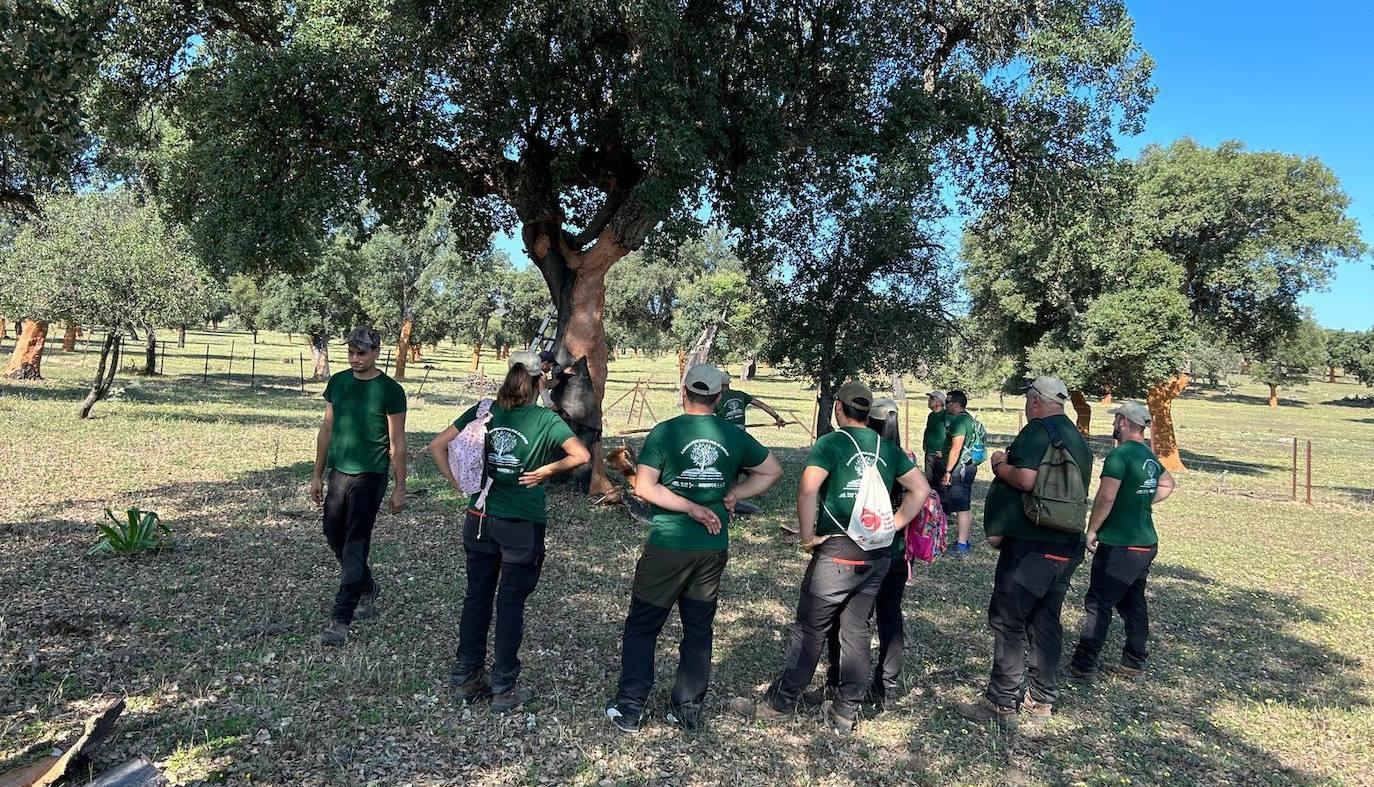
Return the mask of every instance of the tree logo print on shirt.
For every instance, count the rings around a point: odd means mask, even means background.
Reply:
[[[690,441],[679,453],[685,455],[693,466],[686,469],[678,475],[676,480],[693,482],[699,486],[715,486],[724,481],[724,474],[715,467],[722,455],[729,456],[729,452],[718,442],[704,439]]]
[[[744,408],[739,399],[731,399],[726,401],[724,408],[725,412],[725,417],[733,419],[742,416]]]
[[[520,443],[528,444],[528,440],[519,431],[505,427],[499,427],[490,431],[490,441],[493,451],[488,456],[490,463],[496,466],[496,472],[507,473],[513,472],[512,468],[519,468],[523,462],[512,453]]]
[[[1160,470],[1160,466],[1154,459],[1148,459],[1143,462],[1142,469],[1146,476],[1137,490],[1135,494],[1142,495],[1153,495],[1157,489],[1158,483],[1158,477]]]
[[[845,493],[840,496],[846,498],[855,497],[861,482],[861,477],[866,466],[876,461],[880,467],[886,466],[886,461],[875,453],[864,452],[852,454],[846,464],[856,476],[845,484]]]

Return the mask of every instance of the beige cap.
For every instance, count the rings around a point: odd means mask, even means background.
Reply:
[[[946,401],[946,392],[939,390],[934,390],[927,393],[927,397],[936,399],[942,403]]]
[[[728,385],[732,381],[732,377],[729,372],[724,369],[719,369],[721,380],[722,385]]]
[[[867,413],[873,405],[873,394],[869,387],[858,381],[849,381],[840,386],[835,395],[837,400],[854,409]]]
[[[1139,402],[1133,401],[1125,401],[1118,407],[1109,410],[1108,413],[1112,415],[1121,415],[1129,421],[1143,428],[1151,425],[1152,417],[1147,406]]]
[[[894,399],[886,397],[875,399],[872,405],[868,416],[870,420],[884,421],[898,412],[898,407],[897,403]]]
[[[539,355],[531,351],[517,351],[511,353],[508,357],[508,368],[513,368],[518,364],[523,365],[527,372],[531,376],[540,376],[541,372],[540,361]]]
[[[691,367],[684,376],[683,385],[687,390],[700,395],[713,395],[721,392],[722,382],[722,372],[712,364],[698,364]]]
[[[1021,389],[1025,391],[1034,390],[1043,397],[1052,401],[1065,402],[1069,400],[1069,392],[1064,382],[1056,377],[1046,376],[1039,376]]]

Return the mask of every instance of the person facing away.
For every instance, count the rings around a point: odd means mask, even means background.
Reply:
[[[699,364],[688,370],[683,383],[683,414],[654,426],[640,451],[634,485],[635,494],[652,508],[652,523],[648,540],[636,566],[622,641],[622,668],[615,697],[605,706],[608,719],[622,732],[638,732],[654,679],[654,654],[658,635],[676,605],[683,628],[677,671],[666,719],[687,731],[703,725],[703,702],[709,684],[714,619],[721,579],[728,558],[729,524],[736,502],[762,494],[783,475],[779,461],[751,435],[712,414],[721,391],[721,375],[713,365]]]
[[[340,581],[329,626],[319,635],[320,644],[338,647],[346,643],[352,621],[375,614],[375,602],[381,590],[368,565],[373,528],[386,492],[389,469],[396,480],[388,508],[394,515],[404,508],[406,496],[406,455],[405,438],[406,394],[402,386],[376,367],[381,341],[379,333],[359,326],[346,337],[350,369],[331,375],[321,396],[325,401],[324,417],[316,439],[316,454],[310,489],[312,500],[323,509],[323,531],[340,567]]]
[[[1096,675],[1098,659],[1111,626],[1113,609],[1121,613],[1125,626],[1126,639],[1120,662],[1109,668],[1116,674],[1131,678],[1142,676],[1146,661],[1149,623],[1145,586],[1149,570],[1158,553],[1158,539],[1152,513],[1154,504],[1165,500],[1176,486],[1173,478],[1145,443],[1145,431],[1153,422],[1147,406],[1130,400],[1108,412],[1114,416],[1113,437],[1119,444],[1105,459],[1086,534],[1087,550],[1094,552],[1080,635],[1068,672],[1079,680],[1092,680]]]
[[[1004,730],[1017,727],[1018,709],[1027,711],[1033,724],[1047,721],[1058,698],[1058,668],[1062,645],[1061,609],[1072,575],[1084,557],[1083,534],[1043,527],[1026,516],[1023,497],[1034,488],[1042,458],[1054,439],[1063,442],[1079,468],[1085,490],[1090,482],[1093,457],[1089,445],[1063,410],[1070,396],[1062,380],[1042,375],[1024,388],[1026,424],[1006,451],[996,451],[990,459],[994,478],[985,500],[984,527],[989,544],[999,550],[988,614],[994,641],[991,674],[982,698],[977,703],[961,703],[955,709],[966,718],[977,721],[996,721]],[[1033,655],[1027,664],[1026,651],[1028,643]]]
[[[522,706],[532,698],[532,691],[517,684],[521,669],[518,653],[523,639],[525,606],[539,579],[544,561],[547,524],[545,480],[588,463],[591,454],[559,416],[537,404],[540,372],[536,356],[526,351],[509,354],[508,371],[492,405],[486,428],[484,478],[491,480],[484,500],[480,492],[468,499],[463,531],[467,581],[460,622],[458,648],[450,679],[464,704],[491,697],[493,711],[505,712]],[[461,431],[477,417],[480,404],[470,407],[431,441],[429,448],[441,474],[456,489],[460,489],[449,464],[449,448]],[[486,669],[487,640],[495,605],[495,640],[490,678]],[[563,455],[554,462],[549,457],[556,447]]]
[[[746,408],[751,405],[762,410],[774,419],[774,425],[779,428],[786,425],[785,419],[765,401],[746,392],[731,388],[731,376],[727,371],[721,370],[722,388],[720,396],[714,410],[715,415],[742,429],[747,428],[747,415]]]
[[[855,728],[859,709],[869,687],[870,615],[891,562],[889,545],[866,551],[846,534],[865,466],[875,465],[886,488],[898,482],[908,493],[894,516],[899,532],[916,516],[930,490],[916,464],[895,444],[884,441],[866,426],[874,395],[860,382],[847,382],[837,390],[834,414],[840,429],[818,438],[810,453],[798,488],[797,509],[800,543],[812,553],[800,588],[796,619],[782,673],[757,703],[740,696],[731,700],[728,708],[739,715],[771,721],[792,716],[799,696],[810,683],[831,628],[836,626],[839,650],[836,698],[823,704],[823,716],[832,728],[845,734]]]
[[[904,624],[901,607],[907,581],[907,565],[905,561],[905,535],[901,532],[894,539],[889,551],[890,564],[877,591],[874,608],[879,645],[877,664],[863,702],[874,713],[882,712],[887,702],[897,697],[904,647]],[[826,684],[822,690],[803,692],[802,699],[806,705],[821,705],[826,699],[833,701],[838,697],[840,654],[839,628],[832,625],[827,640],[828,664]],[[879,434],[882,442],[901,447],[897,402],[890,398],[875,399],[868,415],[867,427]],[[891,501],[894,511],[899,509],[905,497],[905,490],[899,481],[890,486]]]
[[[949,416],[946,410],[946,395],[944,391],[934,390],[927,393],[927,401],[929,410],[923,435],[922,443],[925,462],[925,469],[927,481],[934,485],[942,483],[944,472],[943,453],[948,431]]]
[[[955,553],[956,557],[968,557],[972,548],[970,537],[972,523],[971,500],[972,488],[977,472],[977,463],[973,461],[971,455],[977,427],[972,415],[967,412],[967,394],[961,390],[952,390],[946,395],[947,431],[941,457],[942,473],[938,486],[941,502],[946,513],[955,516],[957,535]]]

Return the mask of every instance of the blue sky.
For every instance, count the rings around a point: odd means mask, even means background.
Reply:
[[[1134,156],[1144,145],[1189,136],[1209,146],[1234,137],[1251,148],[1317,156],[1334,171],[1352,200],[1350,210],[1367,242],[1374,243],[1374,86],[1374,4],[1352,0],[1310,0],[1298,3],[1269,0],[1127,0],[1136,24],[1136,36],[1156,62],[1154,81],[1158,90],[1142,136],[1121,140],[1122,155]],[[1374,293],[1374,270],[1368,257],[1340,265],[1329,291],[1307,296],[1303,301],[1314,309],[1317,320],[1327,327],[1368,331],[1374,324],[1370,298]]]

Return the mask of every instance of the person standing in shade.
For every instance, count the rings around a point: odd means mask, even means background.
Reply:
[[[1057,378],[1040,376],[1024,389],[1026,424],[1006,451],[994,452],[991,461],[994,478],[985,501],[984,528],[989,544],[1000,550],[988,615],[994,641],[991,675],[982,698],[977,703],[962,703],[955,708],[963,717],[976,721],[996,721],[1004,730],[1017,727],[1018,709],[1027,711],[1033,723],[1048,721],[1058,697],[1058,675],[1063,635],[1060,615],[1069,583],[1084,554],[1083,534],[1044,527],[1027,517],[1022,498],[1035,487],[1041,461],[1053,441],[1062,441],[1082,474],[1083,488],[1089,487],[1093,458],[1089,445],[1063,410],[1069,396],[1066,386]],[[1028,682],[1029,693],[1022,697]],[[1027,662],[1027,646],[1032,654]]]
[[[1120,612],[1125,624],[1126,639],[1120,663],[1108,668],[1116,674],[1131,678],[1142,676],[1147,657],[1148,611],[1145,589],[1149,570],[1158,552],[1158,539],[1152,516],[1153,505],[1166,499],[1174,489],[1174,479],[1145,443],[1145,432],[1152,420],[1147,406],[1137,402],[1127,402],[1109,412],[1114,416],[1113,437],[1119,444],[1106,458],[1089,520],[1086,548],[1094,553],[1080,636],[1069,670],[1071,676],[1088,681],[1095,677],[1099,658],[1111,624],[1114,609]]]
[[[360,326],[347,336],[349,370],[331,375],[322,396],[326,403],[323,421],[317,435],[315,460],[310,489],[312,500],[323,508],[323,531],[340,567],[340,580],[330,624],[318,637],[321,644],[331,646],[345,645],[353,619],[372,616],[380,588],[368,565],[372,533],[378,512],[386,495],[389,469],[396,479],[388,508],[394,515],[404,508],[406,496],[406,453],[405,436],[406,394],[402,386],[376,367],[381,339],[377,332]]]
[[[537,404],[540,371],[537,357],[526,351],[509,355],[508,372],[491,407],[487,426],[485,477],[490,483],[489,491],[471,496],[463,528],[467,583],[460,622],[457,658],[450,677],[461,699],[468,703],[491,695],[493,711],[506,712],[522,706],[532,698],[532,691],[517,684],[521,668],[518,652],[523,639],[525,606],[539,579],[544,561],[547,524],[545,480],[588,463],[590,454],[560,417]],[[477,404],[464,412],[430,443],[430,451],[442,476],[458,490],[448,458],[450,444],[477,415]],[[495,608],[495,640],[490,680],[486,670],[487,640]],[[554,448],[562,449],[561,459],[548,461]]]
[[[640,452],[634,485],[635,494],[652,508],[650,536],[636,567],[622,643],[622,669],[616,695],[606,706],[606,717],[622,732],[638,732],[654,679],[654,656],[658,635],[676,605],[683,629],[678,668],[666,717],[670,723],[691,731],[703,725],[704,698],[709,684],[714,620],[720,583],[728,557],[730,517],[737,502],[763,493],[781,478],[783,470],[777,459],[751,435],[713,415],[722,387],[720,370],[713,366],[699,363],[688,370],[683,382],[683,414],[653,427]]]
[[[797,507],[800,542],[812,555],[801,585],[794,629],[782,672],[758,703],[739,696],[729,702],[729,710],[745,717],[774,720],[790,717],[802,692],[810,683],[832,626],[838,628],[839,655],[836,697],[822,706],[827,722],[836,732],[849,733],[855,728],[860,707],[868,691],[871,674],[869,618],[891,562],[889,545],[866,551],[845,534],[865,466],[875,464],[887,489],[898,483],[908,494],[894,516],[899,533],[919,511],[931,491],[920,470],[898,445],[883,440],[867,425],[874,398],[869,388],[858,382],[847,382],[836,391],[835,417],[840,429],[819,438],[811,450],[798,490]]]
[[[942,456],[943,467],[938,489],[945,512],[954,515],[956,521],[957,539],[954,555],[966,558],[972,551],[970,539],[972,521],[971,504],[971,493],[978,465],[970,459],[977,424],[967,410],[967,394],[961,390],[951,390],[946,397],[946,410],[949,419]]]
[[[781,427],[787,424],[780,414],[763,400],[743,391],[734,390],[730,387],[731,377],[728,372],[721,370],[722,385],[721,394],[714,411],[715,415],[744,430],[747,425],[746,408],[751,405],[762,410],[774,419],[775,426]]]
[[[946,395],[944,391],[934,390],[927,393],[929,411],[923,435],[923,447],[926,477],[932,486],[942,483],[945,470],[943,461],[945,444],[948,432],[949,416],[946,410]]]

